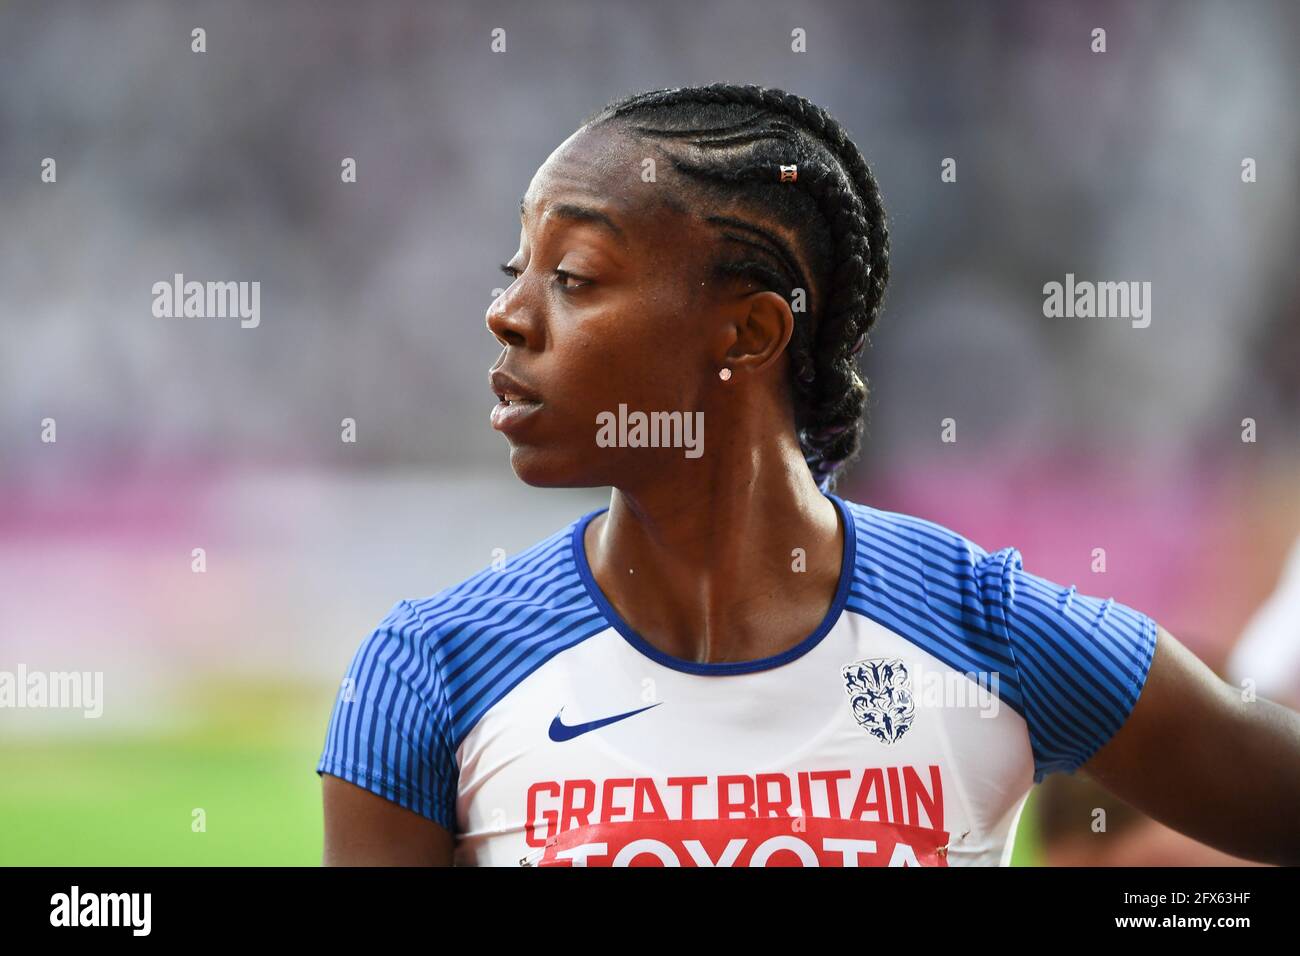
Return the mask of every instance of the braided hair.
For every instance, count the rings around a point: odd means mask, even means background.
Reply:
[[[796,319],[790,344],[795,422],[804,458],[823,492],[833,489],[839,471],[859,451],[866,386],[857,369],[857,358],[879,313],[889,273],[889,233],[879,188],[861,153],[837,121],[809,100],[777,89],[748,85],[716,85],[655,90],[617,99],[586,118],[583,127],[613,122],[638,136],[655,141],[671,155],[674,167],[728,213],[705,216],[729,241],[720,244],[710,268],[713,280],[750,279],[790,300]],[[779,234],[770,228],[773,220],[799,239],[813,275],[807,277]]]

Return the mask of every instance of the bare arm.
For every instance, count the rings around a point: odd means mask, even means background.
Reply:
[[[452,866],[453,838],[449,831],[426,818],[353,784],[328,774],[322,774],[324,819],[324,841],[323,866]]]
[[[1260,697],[1247,703],[1239,690],[1221,680],[1205,664],[1161,626],[1145,686],[1129,718],[1112,739],[1082,767],[1086,773],[1111,792],[1171,828],[1222,851],[1251,860],[1288,865],[1300,865],[1300,714]]]

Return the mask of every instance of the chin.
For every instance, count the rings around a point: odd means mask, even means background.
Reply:
[[[553,449],[522,445],[511,447],[510,464],[517,477],[527,485],[540,488],[598,487],[609,483],[596,473],[591,462],[576,455],[563,453]]]

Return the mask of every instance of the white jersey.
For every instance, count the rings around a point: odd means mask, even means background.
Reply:
[[[662,653],[631,629],[600,592],[586,559],[582,536],[595,511],[506,562],[427,599],[402,601],[359,647],[334,708],[318,772],[339,776],[438,822],[455,835],[455,861],[462,865],[848,866],[1007,865],[1018,819],[1031,786],[1052,771],[1072,772],[1114,735],[1137,701],[1154,651],[1157,624],[1149,617],[1113,600],[1090,597],[1026,573],[1016,548],[990,553],[954,532],[925,520],[830,497],[844,520],[844,561],[834,601],[818,630],[782,654],[746,662],[698,664]]]

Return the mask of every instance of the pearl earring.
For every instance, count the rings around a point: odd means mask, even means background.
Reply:
[[[731,369],[724,367],[719,372],[719,377],[723,382],[730,380],[732,373]]]

